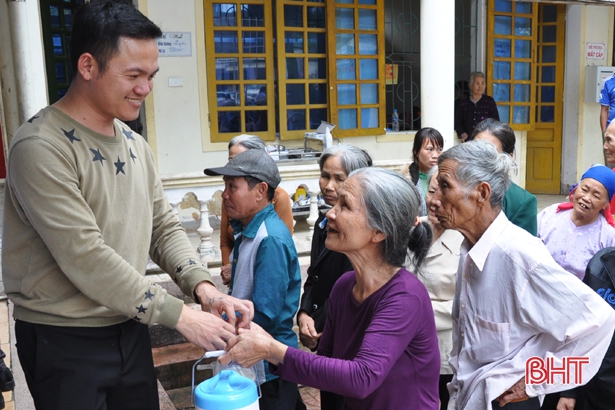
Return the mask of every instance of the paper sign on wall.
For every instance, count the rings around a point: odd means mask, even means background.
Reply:
[[[605,44],[603,43],[588,43],[590,42],[586,43],[586,59],[597,59],[601,60],[605,59]]]
[[[157,43],[159,51],[159,57],[192,56],[191,43],[191,33],[187,32],[164,32],[161,37],[157,39]]]

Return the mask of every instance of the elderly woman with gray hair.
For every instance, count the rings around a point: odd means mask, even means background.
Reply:
[[[220,245],[222,260],[222,266],[220,275],[224,285],[229,285],[231,280],[231,270],[230,255],[235,242],[231,225],[224,206],[222,207],[221,214],[220,241]],[[287,192],[282,187],[276,187],[273,200],[274,210],[293,234],[294,220],[292,212],[292,202]],[[266,151],[266,147],[263,141],[260,137],[252,135],[242,134],[231,139],[228,145],[229,155],[229,161],[234,157],[239,154],[250,149],[260,149]]]
[[[327,248],[346,254],[355,270],[342,275],[331,292],[328,316],[316,355],[286,346],[276,341],[254,325],[230,341],[227,347],[228,353],[219,359],[224,365],[232,360],[249,367],[261,359],[267,360],[276,374],[285,379],[344,395],[345,408],[360,409],[438,409],[439,352],[433,313],[427,290],[414,275],[402,267],[409,251],[414,261],[414,266],[421,266],[431,242],[431,229],[418,220],[420,198],[417,189],[406,177],[392,171],[378,168],[362,168],[351,173],[340,189],[337,203],[327,214]]]
[[[455,130],[459,138],[464,142],[472,139],[473,132],[476,125],[487,118],[500,119],[495,100],[491,97],[485,94],[486,85],[484,72],[472,72],[469,79],[470,89],[470,96],[464,99],[460,102],[455,115]]]

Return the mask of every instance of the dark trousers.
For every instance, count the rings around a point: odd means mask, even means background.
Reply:
[[[277,378],[264,383],[260,386],[261,392],[261,397],[259,400],[259,406],[260,410],[298,410],[306,408],[300,396],[297,384],[281,379],[283,378]]]
[[[341,395],[326,391],[320,390],[321,406],[321,410],[341,410],[344,404],[344,399]]]
[[[508,403],[505,407],[500,407],[497,401],[492,401],[492,409],[495,410],[540,410],[540,403],[539,398],[535,397],[524,401]]]
[[[439,391],[440,405],[440,409],[445,410],[447,409],[450,396],[447,386],[448,383],[452,381],[453,374],[441,374],[439,378]]]
[[[117,325],[95,328],[64,327],[35,324],[17,320],[15,326],[17,352],[31,393],[37,410],[66,410],[75,409],[118,410],[141,410],[160,409],[148,327],[131,320]]]

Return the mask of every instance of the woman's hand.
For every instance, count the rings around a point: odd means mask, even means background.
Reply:
[[[315,328],[313,318],[308,315],[306,311],[302,311],[298,316],[297,320],[299,329],[299,337],[302,344],[306,347],[310,349],[316,348],[318,341],[323,333],[318,333]]]
[[[233,361],[246,368],[252,366],[261,360],[266,360],[275,365],[283,362],[284,356],[288,347],[277,341],[260,327],[252,322],[249,329],[239,329],[239,335],[231,339],[226,346],[227,353],[218,359],[223,366]]]
[[[529,399],[529,397],[526,393],[525,377],[521,379],[499,397],[495,400],[499,403],[500,407],[502,407],[511,402],[516,402],[523,401]]]
[[[462,143],[463,142],[465,142],[467,140],[468,136],[468,134],[467,133],[463,133],[461,136]]]

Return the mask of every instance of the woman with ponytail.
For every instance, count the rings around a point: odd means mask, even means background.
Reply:
[[[327,214],[327,248],[345,254],[355,268],[338,279],[331,293],[327,320],[316,355],[280,344],[253,323],[250,330],[239,330],[239,335],[228,342],[226,355],[219,359],[223,365],[233,360],[248,368],[262,358],[270,363],[270,370],[284,379],[343,395],[346,409],[439,409],[438,387],[440,357],[432,307],[426,288],[412,273],[402,267],[408,254],[414,266],[420,267],[426,257],[431,244],[432,234],[430,227],[419,219],[421,199],[416,187],[404,175],[380,168],[363,168],[352,172],[339,190],[337,203]]]

